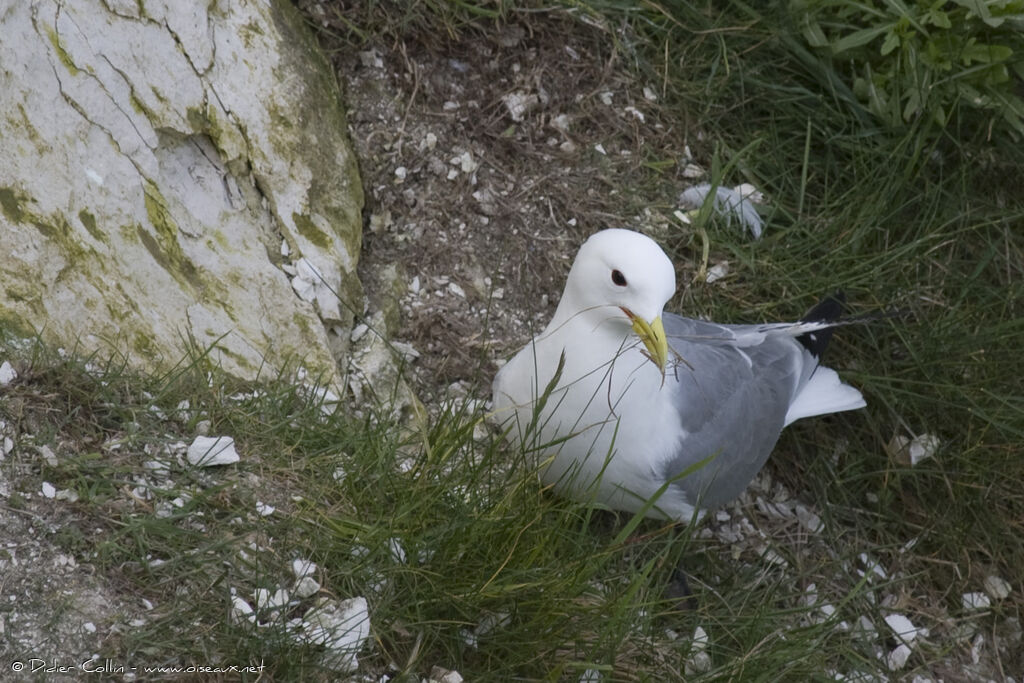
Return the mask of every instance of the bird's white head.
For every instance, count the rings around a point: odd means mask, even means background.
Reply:
[[[664,370],[667,348],[661,317],[664,306],[674,293],[676,287],[674,267],[664,251],[649,237],[633,231],[621,229],[608,229],[592,235],[580,248],[569,274],[560,308],[571,308],[562,313],[569,315],[583,315],[589,318],[600,316],[603,321],[614,323],[621,321],[634,330],[647,348],[653,360]]]

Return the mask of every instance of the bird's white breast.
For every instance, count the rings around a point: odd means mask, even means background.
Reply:
[[[684,434],[672,397],[679,385],[671,376],[664,381],[658,368],[642,354],[634,336],[592,335],[582,344],[562,345],[562,335],[554,334],[525,347],[500,371],[495,383],[495,408],[499,420],[515,415],[518,424],[512,429],[528,447],[542,446],[536,450],[542,481],[563,494],[618,509],[637,510],[664,484],[662,466],[675,451]],[[565,364],[559,382],[547,400],[532,432],[526,433],[534,415],[535,400],[555,375],[559,355],[566,346]],[[675,500],[676,491],[667,491],[657,503],[672,517],[687,519],[693,510],[685,500]]]

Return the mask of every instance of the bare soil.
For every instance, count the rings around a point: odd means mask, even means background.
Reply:
[[[653,206],[669,209],[679,191],[687,134],[662,117],[656,85],[640,82],[625,69],[622,42],[611,27],[584,22],[559,13],[482,31],[467,29],[452,39],[406,33],[392,43],[362,44],[324,38],[346,92],[351,135],[359,156],[367,199],[361,274],[373,307],[385,304],[373,299],[395,288],[375,285],[383,268],[396,264],[406,288],[395,338],[410,343],[421,354],[414,366],[422,390],[427,396],[454,383],[476,383],[485,396],[498,361],[513,354],[551,317],[575,251],[588,234],[605,227],[630,227],[651,232],[667,220]],[[313,6],[306,9],[323,20],[327,33],[346,29],[333,10]]]

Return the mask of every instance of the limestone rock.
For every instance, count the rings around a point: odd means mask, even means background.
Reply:
[[[0,327],[28,337],[40,331],[49,341],[77,348],[126,351],[134,362],[156,366],[174,364],[190,349],[211,349],[210,359],[240,377],[270,376],[289,361],[301,361],[310,376],[340,388],[339,362],[346,358],[352,307],[362,309],[362,291],[355,274],[361,239],[362,192],[334,73],[294,8],[284,0],[204,3],[40,0],[4,4],[0,17],[0,138],[5,142],[0,174]],[[318,294],[307,301],[297,295],[291,281],[300,260],[306,271],[318,273]]]

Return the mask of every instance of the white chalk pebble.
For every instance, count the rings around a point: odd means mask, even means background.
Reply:
[[[918,634],[918,630],[908,618],[901,614],[890,614],[885,617],[886,623],[900,641],[909,645],[914,641]]]
[[[4,361],[0,366],[0,386],[7,385],[17,378],[18,374],[11,364],[7,361]]]
[[[293,574],[296,578],[301,578],[313,575],[317,570],[317,565],[311,561],[301,558],[296,558],[291,562],[291,567]]]
[[[1012,589],[1009,583],[1001,577],[994,575],[990,575],[984,580],[983,585],[985,592],[994,600],[1002,600],[1009,596]]]
[[[901,644],[889,653],[886,663],[890,671],[896,671],[902,669],[906,664],[911,654],[911,648],[905,644]]]
[[[229,464],[239,462],[240,458],[235,448],[233,438],[225,436],[217,437],[197,436],[193,442],[188,448],[186,457],[190,464],[204,467]]]
[[[970,592],[962,595],[962,605],[965,610],[981,610],[989,608],[992,604],[989,598],[985,593],[979,592]]]
[[[232,606],[230,615],[233,623],[239,624],[243,622],[254,622],[255,618],[254,611],[252,607],[249,603],[239,596],[234,596],[232,600]]]

